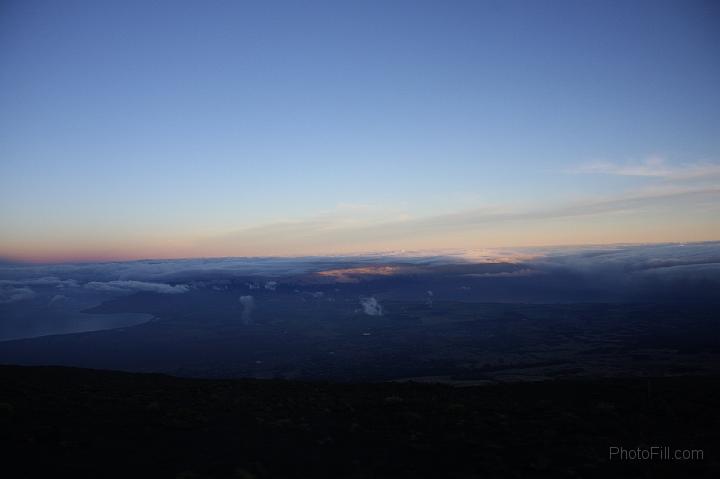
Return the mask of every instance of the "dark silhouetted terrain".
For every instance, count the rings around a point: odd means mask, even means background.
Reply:
[[[716,410],[720,401],[720,377],[647,379],[569,380],[468,387],[406,383],[345,384],[275,380],[213,380],[66,368],[1,366],[0,371],[3,469],[18,468],[18,477],[235,477],[239,478],[386,477],[716,477],[719,472],[720,423]],[[703,461],[609,461],[609,446],[632,448],[657,445],[704,449]]]

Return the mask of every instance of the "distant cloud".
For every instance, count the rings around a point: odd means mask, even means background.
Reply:
[[[27,287],[15,287],[7,285],[0,285],[0,304],[6,304],[31,299],[36,296],[36,293],[31,289]]]
[[[424,242],[441,241],[448,243],[454,237],[458,247],[466,246],[468,236],[461,234],[470,232],[497,238],[493,242],[498,243],[508,237],[515,243],[509,246],[518,246],[517,241],[523,238],[531,245],[540,232],[560,244],[564,241],[571,243],[578,240],[548,229],[547,220],[574,220],[596,216],[633,213],[641,214],[646,210],[670,207],[674,209],[711,216],[720,196],[720,185],[706,182],[664,182],[619,193],[594,197],[582,197],[561,202],[538,202],[510,207],[489,208],[485,207],[466,210],[368,223],[332,223],[330,219],[310,217],[290,223],[269,224],[247,228],[220,236],[199,241],[207,248],[231,252],[238,245],[259,250],[269,255],[298,251],[328,250],[339,247],[349,250],[368,250],[368,245],[400,244],[415,248]],[[668,172],[660,170],[653,173],[647,166],[644,175],[654,175],[660,178],[671,174],[675,177],[694,177],[715,171],[716,167]],[[662,232],[667,238],[677,234],[670,226]],[[618,241],[622,241],[623,233],[612,231]],[[703,220],[709,229],[714,225]],[[275,238],[271,244],[264,238]],[[703,239],[709,239],[707,233]]]
[[[93,281],[85,284],[86,288],[99,291],[119,293],[126,292],[136,292],[140,291],[147,292],[153,292],[163,294],[179,294],[188,292],[190,288],[186,284],[171,285],[163,283],[157,283],[129,280],[117,280],[115,281],[101,282]]]
[[[251,320],[251,315],[254,308],[255,304],[253,296],[249,295],[240,296],[239,301],[243,307],[242,316],[242,320],[244,324],[249,324]]]
[[[363,277],[380,276],[393,276],[405,270],[408,266],[371,265],[373,266],[359,266],[348,268],[343,268],[320,271],[316,273],[318,277],[329,278],[334,282],[347,283],[358,283]]]
[[[38,286],[55,286],[59,288],[70,287],[78,287],[78,282],[72,279],[64,280],[51,276],[37,278],[33,279],[3,280],[0,280],[0,285],[15,285]]]
[[[638,162],[621,164],[609,162],[596,162],[581,166],[574,171],[577,173],[614,175],[622,176],[653,177],[671,180],[682,180],[715,177],[720,176],[720,164],[707,163],[671,165],[661,158],[654,157]]]
[[[365,297],[360,299],[360,303],[362,307],[365,314],[371,316],[383,316],[383,309],[380,303],[373,297]]]
[[[525,277],[537,275],[543,273],[537,270],[526,268],[518,270],[505,272],[487,273],[474,273],[466,274],[465,276],[480,278],[491,278],[514,277]]]
[[[590,247],[562,248],[548,249],[532,264],[533,268],[544,269],[558,267],[569,267],[577,271],[587,271],[600,274],[612,272],[625,278],[631,275],[648,271],[663,271],[679,267],[704,268],[711,265],[715,269],[720,263],[720,242],[706,242],[687,244],[625,245],[614,245]]]
[[[51,299],[48,304],[50,306],[57,305],[55,304],[61,303],[67,300],[67,297],[64,295],[56,295],[51,298]]]
[[[267,281],[264,286],[265,289],[271,291],[275,291],[278,283],[275,281]]]
[[[333,300],[330,285],[316,286],[315,278],[322,277],[360,302],[358,312],[376,317],[384,315],[384,309],[376,298],[366,296],[365,282],[378,281],[378,286],[409,279],[420,288],[413,292],[416,301],[430,305],[435,299],[452,300],[457,298],[490,301],[608,301],[643,298],[670,300],[716,296],[720,286],[720,241],[707,243],[612,245],[565,247],[546,247],[464,250],[438,250],[425,252],[286,258],[223,258],[215,260],[179,260],[73,265],[29,266],[0,266],[0,303],[4,304],[33,300],[33,304],[55,304],[64,296],[72,303],[108,298],[90,292],[106,292],[118,295],[141,291],[178,295],[198,288],[238,292],[244,322],[250,322],[256,303],[248,290],[248,283],[262,296],[275,286],[279,295],[285,293],[277,285],[287,286],[288,292],[294,289],[305,300]],[[680,195],[707,195],[711,203],[720,196],[719,192],[668,189],[660,188],[630,197],[594,203],[597,210],[640,207],[649,196],[656,200],[666,194],[670,204],[679,201]],[[344,279],[349,273],[359,273],[357,281],[349,283]],[[589,205],[576,207],[588,214]],[[343,274],[318,275],[329,270]],[[576,210],[570,209],[564,214],[573,214]],[[117,279],[120,275],[134,279]],[[442,287],[444,279],[452,280]]]

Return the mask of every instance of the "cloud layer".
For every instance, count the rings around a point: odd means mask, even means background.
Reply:
[[[453,297],[464,300],[509,301],[605,301],[655,296],[661,291],[669,298],[682,296],[687,297],[709,294],[713,286],[720,287],[720,242],[684,244],[614,245],[576,247],[548,247],[410,252],[348,256],[283,258],[224,258],[213,260],[143,261],[73,265],[21,266],[0,266],[0,304],[11,305],[39,300],[46,305],[57,295],[65,296],[71,302],[81,296],[86,303],[98,302],[112,295],[126,295],[138,292],[173,295],[188,294],[204,289],[219,293],[252,291],[257,296],[286,294],[295,290],[307,293],[334,287],[357,289],[363,313],[378,316],[384,309],[373,295],[385,292],[399,281],[417,282],[419,301],[428,302],[428,290],[433,291],[433,302]],[[240,302],[249,312],[252,308],[249,296]],[[382,289],[368,290],[366,284],[383,284]]]
[[[172,285],[161,283],[154,283],[141,281],[127,280],[119,280],[115,281],[101,282],[94,281],[86,283],[85,287],[93,290],[116,293],[149,292],[164,294],[181,294],[189,291],[189,287],[184,284]]]

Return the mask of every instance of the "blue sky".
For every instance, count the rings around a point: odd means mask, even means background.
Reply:
[[[708,240],[719,239],[720,113],[720,9],[715,2],[685,1],[522,1],[382,1],[284,2],[6,1],[0,11],[0,257],[39,260],[327,253],[408,248]]]

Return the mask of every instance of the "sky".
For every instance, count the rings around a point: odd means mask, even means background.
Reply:
[[[0,4],[0,258],[12,261],[52,262],[159,258],[331,254],[374,251],[592,244],[710,241],[720,237],[720,4],[710,1],[296,1],[5,1]]]

